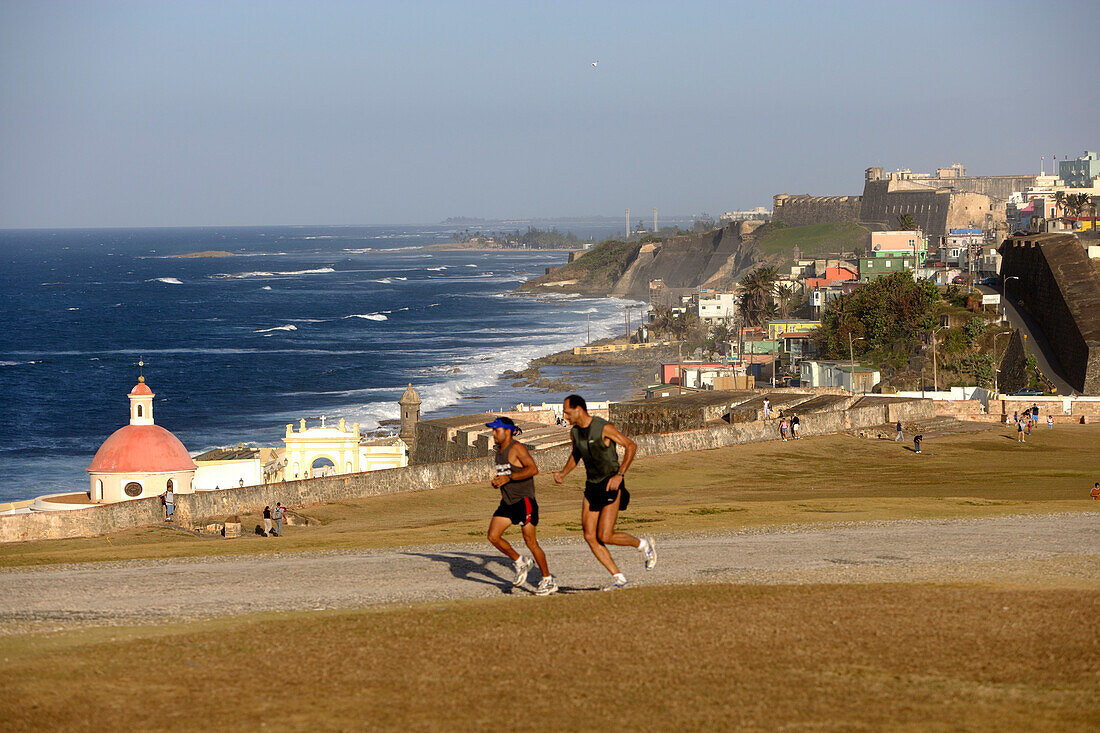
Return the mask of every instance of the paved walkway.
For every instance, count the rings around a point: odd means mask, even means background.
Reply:
[[[215,558],[93,563],[28,570],[0,570],[0,633],[90,625],[161,622],[273,611],[308,610],[492,597],[507,594],[530,596],[530,587],[512,590],[510,561],[484,545],[468,544],[376,550],[257,555]],[[966,520],[910,520],[843,525],[830,528],[790,527],[751,532],[658,537],[659,566],[647,574],[636,551],[618,547],[613,552],[633,585],[728,582],[765,583],[960,582],[1009,579],[1030,563],[1032,576],[1042,563],[1057,562],[1082,584],[1100,587],[1100,512]],[[597,589],[608,577],[581,540],[548,541],[544,546],[565,593]]]

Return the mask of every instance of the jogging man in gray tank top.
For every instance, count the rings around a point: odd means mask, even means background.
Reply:
[[[563,414],[572,425],[571,434],[573,451],[564,468],[553,476],[559,485],[581,460],[585,463],[586,484],[582,506],[582,525],[584,537],[596,558],[612,575],[612,581],[602,590],[615,590],[625,586],[627,581],[610,554],[607,545],[635,546],[643,555],[646,570],[652,569],[656,563],[656,553],[652,537],[640,538],[614,530],[619,511],[627,508],[630,496],[625,486],[624,477],[633,460],[637,448],[634,442],[605,420],[588,414],[586,401],[578,395],[570,395],[564,399]],[[624,456],[620,466],[616,446],[623,446]]]
[[[490,522],[488,536],[489,542],[514,561],[516,575],[512,585],[519,586],[524,583],[533,564],[532,560],[520,555],[502,535],[511,524],[520,525],[524,540],[542,574],[542,578],[535,591],[535,595],[548,595],[558,591],[558,585],[549,572],[545,555],[537,540],[536,529],[539,520],[534,481],[538,469],[527,447],[514,439],[521,430],[509,417],[498,417],[485,425],[493,429],[493,437],[496,444],[495,459],[495,475],[490,483],[501,491],[502,499]]]

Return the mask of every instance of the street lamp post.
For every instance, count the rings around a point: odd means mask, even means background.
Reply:
[[[1007,291],[1007,282],[1010,280],[1017,280],[1021,279],[1017,276],[1009,276],[1005,277],[1002,285],[1002,297],[1007,299],[1008,296]],[[1005,316],[1007,316],[1007,309],[1006,304],[1002,303],[1002,311]]]

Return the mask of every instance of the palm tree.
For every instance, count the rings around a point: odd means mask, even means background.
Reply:
[[[775,290],[775,300],[780,316],[787,319],[796,304],[796,294],[793,285],[788,283],[777,286]]]
[[[743,289],[740,301],[740,308],[745,324],[751,326],[759,326],[763,324],[767,307],[771,301],[774,285],[779,272],[775,267],[763,266],[743,277],[740,283]]]
[[[914,231],[919,229],[919,225],[911,214],[906,214],[897,216],[897,223],[899,230],[908,231]]]

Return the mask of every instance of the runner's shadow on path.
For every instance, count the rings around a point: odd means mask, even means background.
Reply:
[[[501,576],[493,566],[501,566],[508,571],[512,571],[512,563],[503,557],[463,552],[455,552],[446,554],[406,552],[405,555],[426,558],[433,561],[447,564],[453,576],[457,579],[497,586],[504,593],[511,593],[517,589],[509,579]]]

